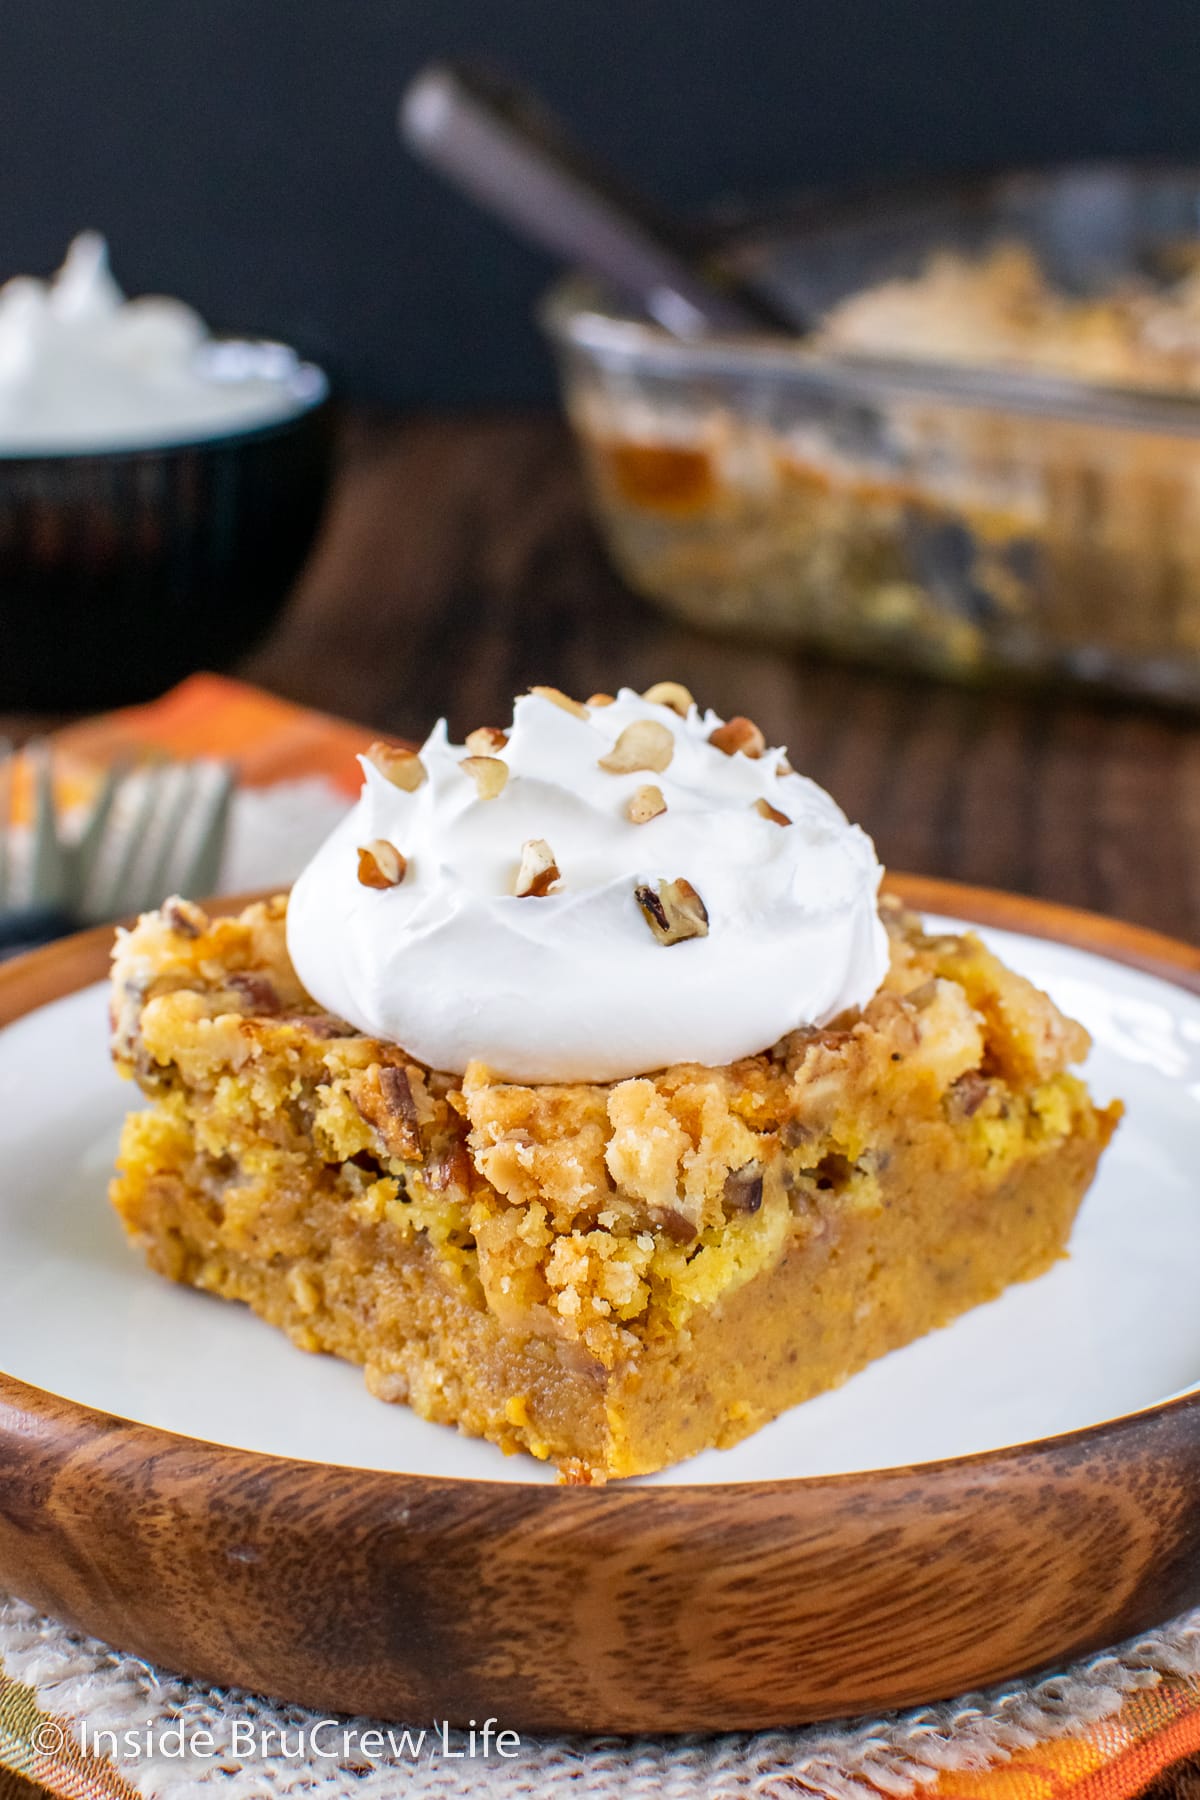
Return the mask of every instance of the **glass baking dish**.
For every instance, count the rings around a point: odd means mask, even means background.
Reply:
[[[690,622],[971,680],[1002,674],[1081,681],[1191,705],[1200,704],[1200,392],[1121,385],[1005,367],[834,351],[776,337],[679,339],[611,307],[590,284],[571,278],[549,295],[542,317],[557,353],[567,410],[582,445],[595,507],[616,562],[633,586]],[[783,223],[740,233],[729,253],[808,317],[895,275],[915,276],[940,249],[976,254],[1010,241],[1028,245],[1056,286],[1074,295],[1101,294],[1127,278],[1164,279],[1200,241],[1200,170],[1108,165],[1001,176],[937,191],[797,208]]]

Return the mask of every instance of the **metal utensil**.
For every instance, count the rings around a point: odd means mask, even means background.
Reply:
[[[399,129],[411,150],[525,238],[600,277],[676,336],[692,337],[707,331],[797,333],[807,322],[785,314],[749,277],[720,274],[693,252],[688,232],[582,152],[534,96],[480,71],[450,62],[428,66],[410,83],[399,104]]]
[[[52,940],[84,925],[100,923],[148,909],[174,891],[188,897],[204,896],[215,888],[227,833],[234,778],[228,764],[204,761],[182,763],[163,761],[109,770],[82,822],[63,819],[55,798],[52,752],[46,741],[34,741],[21,752],[30,769],[32,784],[32,824],[18,829],[12,822],[16,754],[7,740],[0,740],[0,955]]]

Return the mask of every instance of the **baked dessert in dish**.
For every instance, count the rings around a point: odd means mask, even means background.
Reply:
[[[1072,681],[1200,706],[1200,240],[1194,232],[1200,186],[1194,172],[1117,171],[1039,171],[923,194],[780,222],[746,244],[738,266],[770,280],[815,323],[804,338],[680,345],[579,279],[561,285],[544,310],[600,528],[627,582],[688,622],[746,637],[817,645],[839,656],[968,680]]]
[[[455,748],[440,729],[419,754],[374,746],[363,799],[293,891],[222,919],[175,899],[118,937],[113,974],[113,1056],[152,1102],[127,1120],[111,1197],[130,1236],[162,1275],[248,1305],[300,1345],[362,1364],[371,1392],[502,1446],[554,1461],[566,1480],[595,1481],[647,1472],[743,1437],[780,1412],[1055,1262],[1120,1109],[1095,1107],[1072,1068],[1087,1052],[1087,1035],[973,936],[936,934],[884,897],[871,845],[744,720],[722,723],[673,687],[581,705],[542,693],[518,702],[513,730]],[[698,1042],[694,1058],[671,1053],[677,1031]]]
[[[1028,245],[1006,240],[976,258],[947,249],[931,257],[916,277],[889,279],[839,301],[822,320],[817,339],[827,349],[1013,367],[1096,382],[1179,391],[1200,390],[1200,242],[1175,244],[1176,278],[1162,283],[1127,275],[1123,281],[1095,294],[1071,294],[1053,284]]]

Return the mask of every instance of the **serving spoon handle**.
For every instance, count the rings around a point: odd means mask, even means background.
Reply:
[[[491,76],[458,64],[438,63],[421,70],[405,91],[399,107],[399,132],[415,154],[523,237],[603,280],[675,336],[694,337],[708,332],[796,332],[796,325],[745,281],[716,275],[691,251],[684,232],[580,150],[536,98]]]

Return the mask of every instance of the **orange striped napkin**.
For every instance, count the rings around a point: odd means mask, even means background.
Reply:
[[[1155,1686],[1133,1692],[1115,1714],[1088,1727],[1080,1736],[1059,1738],[1013,1753],[1007,1761],[976,1772],[944,1770],[928,1794],[947,1800],[1132,1800],[1175,1762],[1200,1753],[1200,1677],[1167,1675]]]
[[[55,734],[55,744],[64,768],[85,785],[98,769],[118,760],[157,754],[179,758],[214,757],[234,762],[241,784],[257,787],[310,776],[322,776],[351,796],[357,795],[362,777],[355,759],[372,734],[364,728],[296,705],[257,688],[224,677],[198,673],[157,701],[78,722]]]

